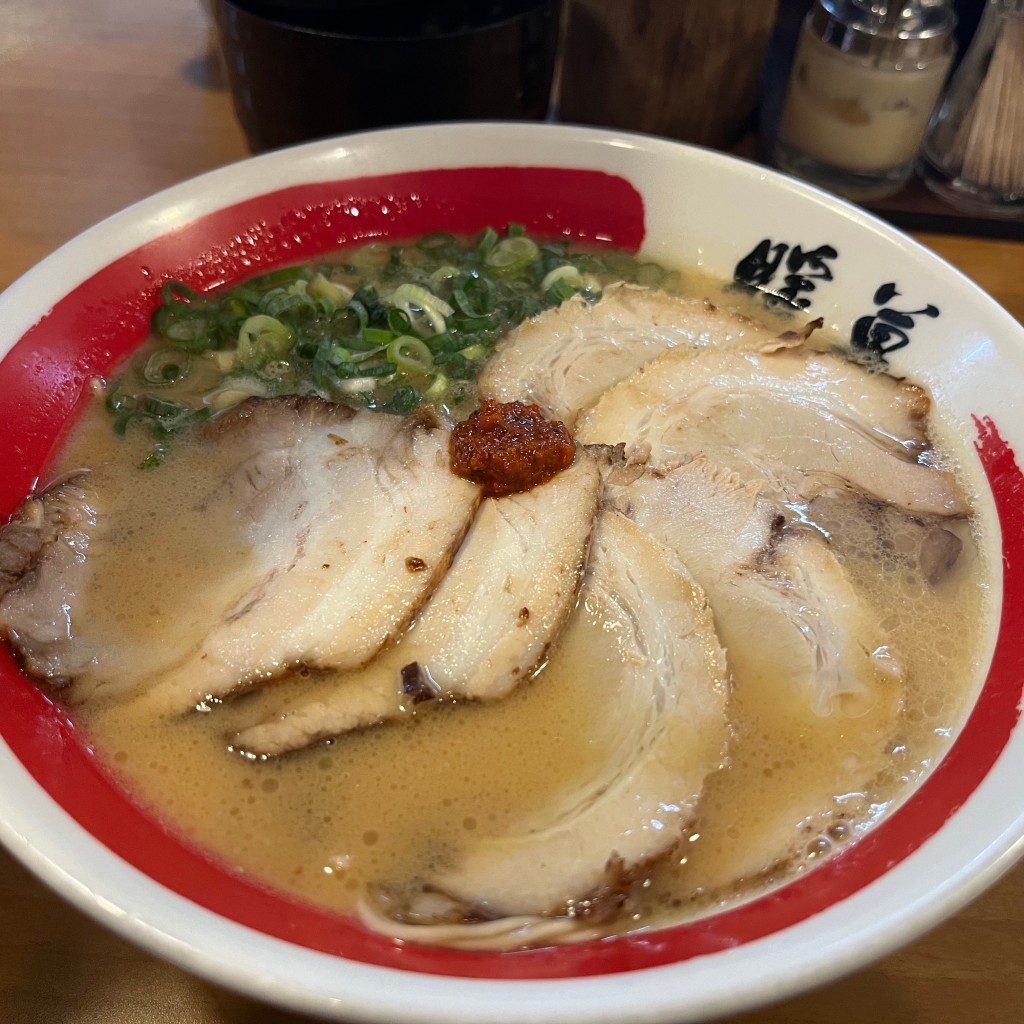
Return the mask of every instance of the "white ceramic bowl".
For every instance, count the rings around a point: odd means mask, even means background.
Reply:
[[[459,125],[398,129],[321,142],[248,160],[179,185],[116,215],[65,246],[0,295],[0,411],[5,441],[0,458],[0,514],[7,515],[31,486],[90,374],[102,373],[143,337],[160,282],[170,276],[205,288],[367,238],[519,221],[539,232],[605,240],[729,278],[737,271],[801,300],[839,334],[888,352],[890,367],[929,386],[970,451],[972,441],[1001,526],[1004,575],[1001,619],[983,639],[993,659],[973,713],[947,756],[909,800],[866,836],[815,870],[761,899],[693,925],[581,947],[502,955],[443,952],[390,943],[346,922],[283,902],[222,872],[132,805],[77,738],[74,729],[4,655],[0,675],[5,712],[0,719],[0,836],[12,852],[75,905],[140,944],[207,978],[284,1006],[346,1020],[425,1022],[682,1022],[738,1011],[816,985],[875,959],[951,914],[997,878],[1024,849],[1024,732],[1018,712],[1024,680],[1024,480],[1012,454],[1024,449],[1024,420],[1017,400],[1024,378],[1024,330],[969,281],[907,238],[849,205],[757,166],[705,151],[636,135],[547,125]]]

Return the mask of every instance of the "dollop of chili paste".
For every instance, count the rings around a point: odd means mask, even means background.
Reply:
[[[537,405],[517,402],[501,403],[487,398],[480,408],[453,429],[450,441],[451,468],[456,475],[480,484],[486,497],[499,497],[526,491],[547,481],[572,464],[575,453],[575,444],[567,427],[560,421],[547,420]]]

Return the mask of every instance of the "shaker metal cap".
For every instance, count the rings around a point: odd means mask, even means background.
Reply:
[[[948,53],[953,45],[952,33],[957,21],[950,2],[946,0],[883,0],[873,3],[869,0],[817,0],[808,15],[810,28],[825,42],[850,55],[883,58],[895,63],[925,61]]]

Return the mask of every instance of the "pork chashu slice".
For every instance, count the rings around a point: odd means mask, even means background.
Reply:
[[[690,349],[708,346],[756,347],[772,343],[778,333],[738,314],[718,308],[708,300],[695,300],[627,284],[611,285],[595,303],[576,297],[520,325],[498,344],[478,377],[478,395],[504,402],[515,400],[537,403],[548,416],[572,426],[581,410],[590,406],[604,391],[665,351],[680,346]]]
[[[0,528],[0,634],[14,647],[26,671],[59,685],[65,684],[79,672],[87,668],[96,652],[92,645],[82,648],[73,632],[71,618],[74,595],[87,578],[86,561],[96,527],[96,515],[88,471],[72,475],[27,498],[4,527]]]
[[[929,398],[920,388],[882,372],[874,372],[835,353],[823,353],[798,345],[759,352],[719,350],[669,351],[605,393],[581,419],[576,431],[579,442],[650,446],[650,464],[665,467],[702,453],[749,478],[764,478],[776,484],[787,500],[808,500],[824,489],[846,484],[884,501],[916,513],[960,515],[967,511],[966,501],[952,474],[918,461],[931,447],[926,429]]]
[[[146,681],[146,699],[162,710],[186,709],[210,697],[223,696],[242,684],[258,683],[299,665],[346,670],[368,662],[389,638],[405,626],[445,572],[479,502],[479,487],[451,474],[448,461],[449,432],[427,415],[410,418],[353,410],[313,398],[253,400],[219,420],[202,443],[232,446],[233,461],[221,487],[209,499],[209,515],[233,515],[248,541],[250,556],[240,567],[217,621],[174,667]]]
[[[778,799],[745,825],[749,855],[726,866],[703,864],[701,879],[724,887],[787,861],[798,853],[793,844],[811,827],[821,830],[848,815],[850,802],[888,765],[894,738],[900,727],[903,668],[875,611],[858,594],[824,538],[815,531],[785,524],[783,512],[757,481],[746,481],[701,457],[663,473],[649,470],[625,484],[608,483],[609,499],[639,526],[678,553],[706,592],[733,679],[733,719],[741,741],[769,752],[809,742],[831,749],[813,778],[787,776],[785,764],[775,764]]]
[[[403,938],[427,943],[467,946],[531,942],[531,922],[548,942],[552,915],[562,915],[566,932],[588,928],[587,909],[621,903],[630,887],[678,844],[693,822],[705,779],[722,765],[728,739],[726,663],[704,595],[676,555],[613,509],[601,511],[581,596],[581,614],[573,618],[562,641],[591,644],[586,628],[599,628],[618,647],[606,679],[595,680],[594,691],[609,737],[600,770],[533,811],[507,833],[465,844],[448,865],[423,880],[426,894],[442,894],[462,907],[469,920],[485,918],[487,923],[432,923],[414,907],[401,923],[372,916],[371,923]],[[412,916],[424,923],[407,923]]]
[[[816,531],[786,523],[785,510],[767,493],[762,481],[745,481],[738,475],[699,457],[666,471],[648,469],[625,484],[607,483],[608,500],[629,519],[674,551],[683,561],[706,592],[738,686],[747,678],[772,677],[772,685],[786,686],[814,715],[858,716],[877,704],[893,712],[898,705],[900,669],[887,645],[887,633],[853,587],[825,539]]]
[[[317,741],[394,718],[424,700],[438,697],[497,700],[528,678],[541,663],[575,605],[583,575],[601,489],[601,476],[594,458],[580,450],[572,466],[544,484],[521,494],[484,500],[450,568],[408,630],[361,670],[321,681],[293,696],[286,688],[274,695],[272,709],[261,705],[259,722],[240,729],[231,746],[250,755],[274,756],[304,747]]]

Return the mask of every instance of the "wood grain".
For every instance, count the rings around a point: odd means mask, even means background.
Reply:
[[[757,89],[778,6],[777,0],[718,0],[714,3],[684,3],[661,0],[568,0],[568,27],[564,44],[559,103],[561,115],[567,122],[608,125],[721,148],[734,144],[748,125],[756,105]]]
[[[129,204],[181,180],[248,155],[227,94],[222,85],[219,58],[210,45],[211,34],[197,0],[162,0],[143,3],[115,0],[0,0],[0,289],[8,284],[63,242]]]
[[[0,0],[0,289],[62,243],[113,212],[170,184],[247,155],[244,142],[222,85],[204,11],[196,0]],[[7,855],[0,853],[0,1022],[16,1024],[282,1024],[304,1020],[216,988],[135,948],[65,904]],[[961,913],[917,942],[871,967],[810,994],[734,1019],[745,1024],[809,1024],[841,1019],[846,1024],[1019,1024],[1024,993],[1024,864]],[[917,237],[985,288],[1016,317],[1024,322],[1024,244],[927,233]]]

